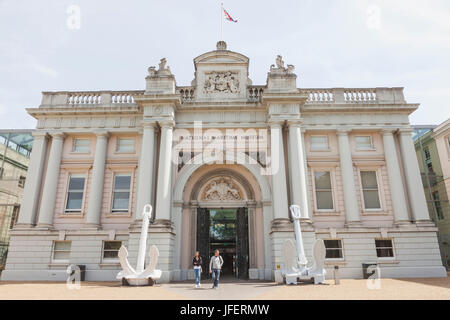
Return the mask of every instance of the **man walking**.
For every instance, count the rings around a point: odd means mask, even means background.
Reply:
[[[209,270],[209,271],[212,276],[214,281],[213,286],[212,288],[217,289],[218,289],[220,274],[223,263],[223,259],[219,254],[219,250],[216,249],[214,252],[214,257],[213,255],[210,261]]]

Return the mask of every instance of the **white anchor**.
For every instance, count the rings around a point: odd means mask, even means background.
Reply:
[[[314,259],[313,266],[309,268],[307,267],[308,261],[305,255],[300,223],[301,215],[300,207],[297,205],[291,205],[290,208],[291,213],[294,220],[294,226],[296,241],[296,246],[293,241],[289,239],[285,241],[283,248],[283,256],[286,267],[283,273],[287,284],[297,284],[297,279],[307,280],[308,279],[314,279],[314,284],[321,284],[325,283],[326,270],[324,269],[324,265],[326,253],[326,248],[322,239],[317,239],[313,246],[313,255]]]
[[[118,254],[122,270],[118,274],[116,278],[132,286],[138,286],[151,285],[161,277],[162,271],[155,269],[158,261],[159,251],[155,245],[152,245],[149,250],[149,263],[146,269],[144,271],[145,259],[145,255],[148,231],[149,222],[152,216],[152,206],[148,204],[143,207],[143,215],[141,233],[139,243],[137,262],[136,270],[131,266],[128,260],[128,251],[125,246],[122,245]]]

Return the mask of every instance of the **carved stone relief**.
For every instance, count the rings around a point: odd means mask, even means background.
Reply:
[[[224,201],[242,200],[242,195],[238,188],[232,180],[233,179],[223,177],[219,177],[211,181],[207,186],[203,194],[203,200]]]
[[[205,93],[239,93],[239,84],[238,73],[229,71],[227,72],[215,72],[207,74],[206,75],[207,78],[204,85],[204,89]]]

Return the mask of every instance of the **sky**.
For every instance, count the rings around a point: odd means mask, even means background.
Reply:
[[[157,65],[161,57],[166,57],[178,85],[190,85],[194,75],[193,59],[202,53],[214,50],[220,35],[220,0],[140,0],[119,1],[115,0],[0,0],[0,128],[35,128],[36,122],[24,109],[41,105],[41,91],[118,90],[144,90],[148,66]],[[439,124],[450,117],[450,0],[288,0],[266,1],[223,0],[224,6],[237,23],[223,21],[223,37],[229,49],[243,54],[250,58],[250,77],[255,85],[266,83],[267,72],[279,53],[286,63],[296,65],[297,83],[299,88],[364,87],[405,87],[405,98],[410,103],[421,103],[420,108],[409,117],[412,124]]]

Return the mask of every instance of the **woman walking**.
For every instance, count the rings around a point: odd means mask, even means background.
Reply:
[[[202,258],[199,254],[199,251],[196,251],[193,260],[194,271],[195,277],[195,288],[197,288],[201,287],[200,280],[202,268],[201,269],[202,262]]]

